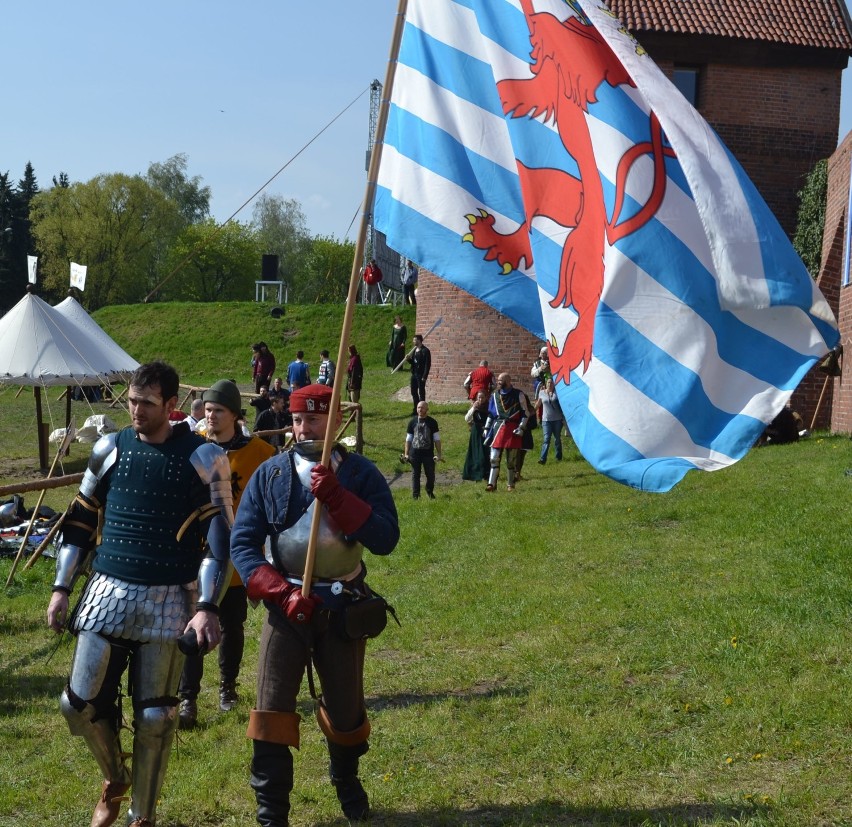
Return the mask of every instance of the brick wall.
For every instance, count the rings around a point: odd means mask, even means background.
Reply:
[[[832,306],[837,316],[845,353],[845,375],[829,381],[826,395],[830,399],[831,410],[830,425],[833,432],[852,433],[852,347],[852,286],[841,287],[850,178],[850,163],[852,159],[852,132],[845,139],[829,161],[828,191],[821,272],[819,282],[820,287]],[[820,374],[820,385],[824,384],[824,374]]]
[[[432,353],[432,367],[426,390],[427,400],[445,402],[466,400],[466,394],[462,384],[466,375],[485,358],[494,373],[508,372],[517,386],[529,393],[531,389],[530,371],[543,342],[506,317],[448,282],[421,269],[417,289],[417,333],[425,334],[439,317],[444,320],[424,341]]]

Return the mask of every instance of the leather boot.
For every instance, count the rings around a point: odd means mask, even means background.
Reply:
[[[95,808],[92,819],[91,827],[108,827],[114,823],[118,817],[123,797],[130,787],[129,783],[105,781],[104,779],[101,798]]]
[[[276,743],[254,740],[250,782],[255,794],[257,805],[257,820],[261,827],[288,827],[290,806],[289,795],[293,785],[293,759],[289,747]]]
[[[358,777],[359,758],[367,752],[368,746],[367,742],[350,746],[345,746],[328,741],[329,759],[329,775],[344,814],[351,821],[363,821],[369,819],[369,798]]]

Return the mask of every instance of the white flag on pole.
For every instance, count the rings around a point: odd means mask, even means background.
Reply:
[[[36,284],[37,270],[37,257],[35,256],[28,255],[27,260],[28,280],[30,284]]]
[[[86,278],[87,266],[71,262],[70,267],[70,286],[78,288],[80,291],[84,291]]]

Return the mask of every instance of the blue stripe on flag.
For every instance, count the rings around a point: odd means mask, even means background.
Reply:
[[[738,454],[752,445],[755,439],[750,436],[743,442],[742,433],[759,435],[765,427],[764,423],[750,416],[718,409],[705,392],[700,375],[677,361],[630,325],[610,308],[601,304],[596,315],[594,349],[595,357],[605,364],[680,422],[695,444],[730,456]]]
[[[715,280],[695,257],[691,250],[663,225],[653,220],[639,231],[619,241],[616,246],[622,253],[679,299],[706,322],[715,332],[718,352],[721,358],[749,373],[762,381],[782,389],[793,390],[813,362],[812,358],[761,332],[739,320],[735,315],[720,308]]]
[[[389,247],[403,252],[409,258],[503,313],[539,338],[545,338],[537,287],[534,280],[518,272],[503,276],[495,262],[483,262],[481,251],[462,241],[459,235],[418,212],[395,200],[387,188],[379,186],[376,191],[376,213],[383,216],[383,227],[387,227],[387,239]]]
[[[503,113],[492,70],[489,64],[433,38],[426,33],[409,25],[405,30],[413,35],[404,39],[400,49],[399,63],[418,71],[439,86],[449,90],[462,99],[473,103],[491,114],[502,117]]]
[[[394,106],[388,119],[385,143],[396,148],[404,155],[413,147],[417,149],[413,159],[419,165],[467,190],[471,195],[470,206],[459,205],[459,216],[486,204],[492,209],[519,223],[524,220],[524,210],[517,175],[477,153],[475,147],[466,146],[442,129],[427,123],[406,111]],[[486,182],[488,187],[487,195],[483,190],[481,182]]]
[[[560,383],[557,387],[560,404],[567,417],[571,433],[584,457],[595,469],[621,483],[638,489],[659,492],[668,491],[682,479],[689,471],[698,468],[695,464],[681,457],[646,458],[631,445],[603,425],[589,410],[589,388],[583,380],[572,375],[570,386]]]

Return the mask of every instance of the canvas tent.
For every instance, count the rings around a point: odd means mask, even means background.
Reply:
[[[87,333],[95,342],[99,343],[105,354],[109,356],[113,367],[127,373],[132,373],[140,364],[123,350],[92,318],[73,296],[69,296],[53,308],[70,321],[80,330]]]
[[[39,433],[39,453],[42,469],[47,467],[47,426],[42,421],[41,388],[54,386],[89,386],[126,381],[138,364],[110,339],[110,347],[101,339],[96,339],[86,328],[86,324],[71,319],[33,294],[29,293],[0,319],[0,383],[34,387]],[[66,427],[70,419],[70,393],[66,409]],[[103,337],[109,337],[101,330]]]

